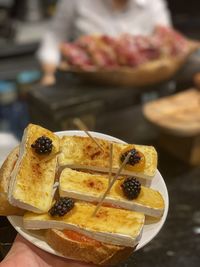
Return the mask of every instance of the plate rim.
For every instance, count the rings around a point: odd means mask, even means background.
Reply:
[[[156,230],[152,236],[141,244],[142,236],[135,250],[136,251],[137,251],[145,246],[153,240],[158,234],[164,225],[165,221],[166,221],[169,209],[169,196],[167,187],[164,179],[158,169],[156,171],[156,175],[160,176],[164,192],[164,196],[163,196],[165,204],[165,207],[164,212],[162,218],[157,222],[159,223]],[[45,251],[58,256],[63,257],[65,257],[59,253],[49,246],[45,240],[42,240],[45,244],[45,247],[38,244],[37,240],[38,240],[42,241],[38,238],[29,233],[29,231],[24,229],[23,227],[19,227],[15,222],[15,217],[22,217],[20,216],[7,216],[8,219],[11,224],[19,234],[23,236],[24,238],[37,247]],[[111,140],[122,143],[126,144],[126,142],[116,137],[106,134],[98,132],[93,131],[89,131],[90,134],[92,134],[97,137],[103,138],[107,140]],[[58,135],[59,136],[73,136],[71,135],[87,136],[84,131],[78,130],[67,130],[65,131],[58,131],[54,133]]]

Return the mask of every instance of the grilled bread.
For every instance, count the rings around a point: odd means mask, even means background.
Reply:
[[[112,245],[97,241],[84,235],[80,235],[80,234],[72,231],[66,230],[48,229],[46,232],[46,240],[49,245],[57,252],[58,252],[63,256],[69,259],[86,262],[88,263],[92,263],[96,265],[104,265],[108,266],[113,265],[117,265],[121,262],[128,258],[134,250],[134,248],[114,245]]]
[[[41,215],[29,212],[24,215],[24,227],[27,229],[47,229],[51,228],[60,229],[72,230],[85,235],[94,239],[101,242],[128,247],[135,247],[139,241],[141,236],[144,223],[144,215],[141,213],[125,210],[108,207],[101,207],[97,214],[93,217],[93,213],[96,207],[96,205],[84,202],[76,202],[74,208],[69,212],[63,216],[59,217],[54,216],[54,217],[48,214],[41,214]]]
[[[59,187],[60,196],[64,197],[68,197],[84,201],[93,202],[99,202],[102,196],[108,187],[109,180],[108,176],[99,174],[91,174],[70,169],[67,168],[62,171],[60,178],[60,182]],[[121,185],[125,179],[122,176],[121,179],[117,180],[112,187],[110,192],[104,201],[105,204],[109,204],[126,209],[135,211],[142,212],[146,215],[157,217],[162,216],[164,209],[164,201],[161,194],[157,191],[143,186],[141,187],[141,191],[139,195],[136,199],[130,200],[125,197],[122,190]]]
[[[18,158],[19,152],[19,147],[16,147],[8,156],[1,167],[0,172],[0,216],[17,215],[21,215],[25,212],[24,211],[18,208],[11,205],[8,201],[8,189],[10,180],[10,176],[12,171],[13,170]]]
[[[55,157],[46,162],[43,161],[46,155],[40,155],[35,152],[31,146],[35,141],[37,139],[42,136],[46,136],[50,138],[53,142],[53,149],[51,154],[55,153],[59,151],[59,137],[54,134],[50,131],[43,128],[37,125],[29,124],[27,128],[25,129],[22,141],[20,147],[20,151],[18,160],[12,172],[8,195],[9,201],[11,205],[38,213],[43,213],[49,210],[51,206],[53,197],[53,187],[55,176],[56,169],[57,165],[57,157]]]
[[[88,137],[74,136],[64,136],[61,141],[62,152],[59,156],[59,165],[69,167],[75,169],[85,169],[103,172],[109,172],[109,155],[110,153],[109,148],[110,142],[106,140],[100,139],[95,138],[97,142],[101,145],[102,149],[99,148],[95,143],[95,142]],[[117,172],[121,165],[120,159],[122,154],[128,150],[134,148],[144,155],[144,160],[140,163],[133,165],[135,166],[126,165],[121,174],[124,175],[129,175],[138,177],[143,184],[145,180],[151,181],[155,174],[157,166],[157,153],[153,146],[134,145],[130,145],[118,143],[113,143],[113,159],[112,172],[115,173]]]

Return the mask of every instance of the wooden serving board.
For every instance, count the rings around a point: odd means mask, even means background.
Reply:
[[[195,136],[200,134],[200,92],[196,89],[189,89],[189,90],[167,97],[148,103],[143,107],[143,112],[146,118],[152,123],[166,132],[181,136]]]
[[[183,55],[174,57],[166,57],[155,60],[142,64],[136,68],[126,67],[121,67],[117,69],[113,70],[108,70],[100,69],[89,71],[84,71],[84,70],[69,66],[65,61],[58,67],[62,71],[69,71],[75,74],[86,82],[90,82],[101,85],[117,86],[122,87],[140,87],[147,86],[159,83],[167,80],[172,78],[185,63],[191,54],[196,51],[200,47],[200,43],[195,41],[190,41],[187,51]]]

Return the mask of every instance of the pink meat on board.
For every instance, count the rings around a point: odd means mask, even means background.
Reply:
[[[188,41],[183,35],[171,28],[163,26],[157,26],[155,29],[154,33],[152,38],[157,45],[161,47],[162,53],[166,55],[170,55],[173,56],[183,54],[187,51],[188,47]]]
[[[62,53],[65,58],[66,58],[68,63],[73,66],[87,70],[94,69],[94,66],[92,62],[90,57],[85,50],[80,47],[76,44],[72,43],[66,43],[62,45]]]
[[[124,66],[133,68],[145,63],[162,58],[163,57],[185,55],[189,47],[189,42],[183,35],[171,28],[163,26],[157,26],[151,36],[143,36],[141,35],[135,36],[125,33],[116,38],[106,35],[90,35],[82,36],[73,43],[69,43],[63,44],[61,50],[68,63],[72,66],[80,68],[84,70],[109,69],[117,69]]]
[[[78,39],[76,43],[79,46],[83,49],[89,54],[92,61],[94,65],[100,68],[106,68],[104,69],[114,68],[117,66],[117,62],[115,52],[110,44],[111,44],[111,38],[107,38],[107,37],[103,35],[104,36],[84,36]]]
[[[119,39],[116,48],[116,53],[118,56],[118,60],[120,65],[124,66],[128,66],[135,67],[150,60],[152,60],[158,58],[160,54],[159,53],[159,49],[151,42],[151,38],[143,36],[133,36],[129,34],[123,34]]]

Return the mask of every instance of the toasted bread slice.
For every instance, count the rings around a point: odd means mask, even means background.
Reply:
[[[102,196],[108,187],[109,180],[108,176],[99,174],[91,174],[70,169],[67,168],[62,171],[60,178],[60,182],[59,187],[60,196],[72,198],[90,202],[99,202]],[[121,186],[125,178],[121,177],[122,179],[116,181],[112,187],[110,192],[104,201],[105,204],[109,204],[117,206],[125,209],[137,211],[142,212],[146,215],[157,217],[162,216],[164,209],[164,201],[162,195],[158,191],[142,186],[141,191],[139,195],[136,199],[132,200],[127,199],[124,195]]]
[[[51,206],[52,202],[53,194],[53,186],[55,178],[55,174],[57,165],[57,158],[56,156],[45,163],[43,160],[47,155],[40,156],[35,152],[31,146],[34,141],[38,138],[44,135],[50,138],[53,142],[53,149],[51,154],[55,153],[59,151],[59,137],[50,131],[43,128],[39,126],[33,124],[29,124],[27,128],[25,129],[20,149],[19,157],[11,176],[11,181],[10,181],[8,197],[11,205],[38,213],[43,213],[48,211]]]
[[[97,146],[93,140],[88,137],[74,136],[64,136],[61,141],[62,152],[59,156],[59,165],[77,169],[86,169],[103,172],[109,172],[109,148],[110,142],[106,140],[98,139],[96,138],[97,142],[102,146],[102,150]],[[142,152],[145,158],[145,163],[143,168],[138,168],[137,163],[132,169],[125,167],[122,171],[121,175],[130,175],[138,177],[143,184],[145,179],[152,180],[155,174],[157,167],[157,153],[154,147],[150,146],[136,145],[132,145],[117,143],[113,143],[113,159],[112,172],[115,173],[117,172],[121,165],[120,159],[121,155],[126,149],[135,147],[138,151]]]
[[[58,253],[67,258],[79,261],[101,265],[116,265],[128,258],[134,250],[134,248],[112,245],[103,243],[71,231],[66,230],[48,229],[46,232],[46,240],[49,245]]]
[[[96,216],[92,216],[96,206],[90,203],[82,202],[76,202],[74,208],[68,213],[61,217],[52,216],[48,214],[41,214],[41,215],[28,212],[24,216],[23,220],[25,229],[47,229],[51,228],[72,230],[85,235],[94,239],[98,241],[103,242],[110,244],[119,245],[129,247],[135,247],[140,240],[144,223],[144,214],[136,212],[113,208],[107,207],[101,207]]]
[[[0,216],[18,215],[22,215],[24,212],[23,210],[13,206],[8,202],[8,189],[11,176],[11,172],[12,172],[17,161],[19,154],[19,147],[16,147],[8,156],[1,167],[0,172]]]

